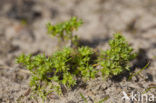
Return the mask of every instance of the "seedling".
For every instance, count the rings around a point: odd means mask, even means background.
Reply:
[[[80,25],[81,27],[82,22],[81,18],[79,21],[76,17],[74,17],[69,20],[70,21],[63,22],[59,24],[53,25],[50,23],[47,24],[48,33],[52,36],[56,37],[61,41],[70,40],[72,45],[76,45],[77,47],[78,43],[78,37],[75,35],[73,35],[73,31],[78,29],[79,27]]]
[[[156,85],[155,87],[149,87],[146,89],[145,90],[143,93],[144,94],[151,90],[152,89],[156,89]]]
[[[92,102],[99,103],[103,103],[109,99],[111,97],[107,96],[106,97],[97,102],[95,101]],[[89,103],[87,100],[87,99],[81,92],[80,95],[81,97],[85,103]]]
[[[98,102],[96,103],[103,103],[109,99],[111,97],[107,96]]]
[[[133,53],[133,50],[128,44],[124,37],[118,33],[116,34],[114,34],[114,39],[109,41],[109,43],[110,49],[106,50],[107,51],[102,51],[101,55],[99,59],[99,64],[100,64],[102,68],[101,71],[103,76],[106,77],[112,76],[114,75],[118,75],[126,70],[129,70],[129,62],[135,58],[137,54]]]
[[[150,63],[147,63],[144,67],[137,72],[136,73],[132,73],[129,77],[128,80],[131,80],[134,76],[139,75],[140,75],[141,72],[148,67]]]
[[[81,92],[80,95],[81,97],[85,103],[88,103],[87,99]]]

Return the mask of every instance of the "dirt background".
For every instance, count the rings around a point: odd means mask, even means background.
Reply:
[[[75,33],[81,38],[83,45],[87,45],[91,47],[105,50],[104,49],[108,48],[107,41],[111,38],[113,33],[120,32],[124,35],[135,50],[139,52],[139,55],[137,59],[133,64],[133,69],[135,68],[134,72],[137,72],[149,62],[150,62],[150,66],[138,75],[134,77],[131,81],[127,81],[126,75],[122,75],[105,81],[100,78],[93,80],[88,81],[85,85],[79,85],[75,90],[70,90],[63,96],[59,97],[56,95],[50,95],[47,103],[83,103],[85,102],[80,95],[82,93],[86,98],[89,103],[95,103],[103,99],[107,99],[102,102],[109,103],[132,103],[134,102],[121,101],[122,96],[122,90],[129,94],[133,91],[142,93],[146,89],[150,87],[156,87],[156,0],[0,0],[0,103],[17,103],[15,102],[24,103],[41,103],[40,99],[37,101],[31,100],[27,94],[29,87],[29,81],[30,73],[26,70],[15,63],[15,58],[22,53],[31,54],[45,53],[50,56],[57,48],[57,38],[50,38],[47,34],[46,25],[49,21],[53,24],[70,19],[73,15],[83,19],[84,23],[82,27]],[[156,89],[152,89],[147,93],[151,93],[156,96]],[[156,97],[154,101],[148,103],[156,103]]]

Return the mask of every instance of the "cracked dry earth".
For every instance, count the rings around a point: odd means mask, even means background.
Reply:
[[[153,87],[156,87],[156,0],[0,0],[0,103],[14,103],[18,102],[23,103],[42,103],[41,98],[37,101],[29,99],[29,81],[30,73],[26,70],[15,63],[15,58],[22,53],[31,54],[45,53],[50,56],[57,48],[57,38],[51,38],[47,35],[46,26],[47,23],[50,22],[54,24],[61,21],[67,20],[73,16],[77,16],[83,19],[84,23],[83,26],[74,34],[78,34],[83,41],[83,45],[87,45],[94,48],[104,50],[108,48],[107,41],[111,38],[113,33],[120,32],[126,37],[128,41],[137,52],[139,52],[139,55],[137,59],[133,64],[135,68],[132,72],[136,72],[143,68],[149,61],[150,63],[148,68],[144,70],[138,75],[134,76],[131,81],[127,81],[127,74],[116,77],[106,80],[99,77],[93,80],[88,81],[85,85],[81,84],[73,90],[69,90],[64,96],[58,97],[57,95],[51,96],[47,103],[85,103],[85,101],[80,94],[83,94],[86,99],[88,103],[97,103],[102,99],[101,103],[138,103],[138,101],[122,101],[123,91],[129,95],[131,95],[131,92],[138,93],[143,93],[146,89],[151,88],[146,94],[152,94],[156,97],[156,89]],[[148,103],[156,103],[156,99]],[[146,103],[145,99],[141,103]]]

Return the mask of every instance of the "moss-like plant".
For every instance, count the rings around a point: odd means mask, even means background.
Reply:
[[[54,91],[60,94],[62,93],[61,89],[61,85],[63,85],[66,87],[70,88],[75,85],[76,85],[77,81],[77,77],[78,78],[86,79],[95,78],[97,71],[93,68],[91,59],[94,54],[93,50],[91,48],[87,47],[79,47],[78,50],[75,50],[71,48],[65,48],[62,50],[56,52],[51,56],[47,57],[44,55],[36,55],[38,56],[27,55],[27,56],[23,54],[17,58],[17,63],[19,63],[23,65],[29,70],[31,71],[32,75],[31,82],[30,80],[30,85],[35,92],[36,93],[39,95],[43,94],[42,95],[41,97],[42,97],[46,96],[49,92],[50,91]],[[46,91],[45,87],[49,87],[49,85],[51,89],[48,91]]]
[[[119,34],[114,34],[114,39],[109,41],[110,49],[103,51],[99,54],[96,53],[93,49],[86,46],[78,47],[77,42],[76,36],[73,36],[73,30],[78,29],[78,28],[82,23],[82,21],[77,19],[78,18],[74,17],[69,20],[69,21],[54,25],[49,24],[47,25],[49,33],[53,36],[57,37],[61,40],[66,40],[64,39],[70,40],[74,43],[73,44],[77,46],[76,48],[69,47],[65,47],[65,48],[57,51],[53,54],[50,56],[41,55],[41,54],[35,56],[22,54],[22,55],[17,58],[17,63],[21,64],[27,68],[32,74],[31,80],[30,81],[30,85],[33,91],[33,93],[38,95],[42,98],[45,99],[45,98],[49,93],[53,92],[57,92],[58,94],[62,94],[62,86],[66,88],[70,88],[76,85],[78,79],[84,80],[88,80],[94,78],[95,78],[99,71],[102,72],[103,76],[106,77],[117,75],[129,69],[129,62],[134,59],[136,55],[123,36]],[[101,66],[103,68],[101,69],[97,69],[95,65]],[[99,58],[98,60],[96,59]]]
[[[48,33],[52,36],[57,37],[60,41],[69,40],[71,41],[72,45],[73,45],[77,46],[78,44],[78,39],[77,35],[73,35],[73,31],[78,29],[81,24],[83,23],[81,19],[77,19],[77,17],[73,17],[68,21],[67,21],[54,25],[53,25],[50,23],[47,24]]]
[[[126,70],[129,70],[129,62],[135,58],[137,54],[133,53],[133,50],[127,42],[125,38],[121,35],[118,33],[116,34],[114,34],[114,39],[109,41],[109,43],[110,49],[107,50],[102,52],[99,60],[99,63],[102,67],[101,71],[103,76],[107,76],[105,77],[111,76],[118,75]]]
[[[96,62],[94,58],[95,54],[91,48],[87,47],[82,47],[77,49],[79,50],[75,52],[77,52],[79,53],[75,55],[73,59],[74,63],[75,64],[73,68],[77,67],[75,68],[77,68],[76,74],[80,75],[86,79],[95,78],[97,71],[93,66],[94,62],[95,64]]]

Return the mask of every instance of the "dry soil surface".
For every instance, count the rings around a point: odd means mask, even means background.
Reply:
[[[83,103],[85,102],[80,95],[82,93],[89,103],[97,103],[104,98],[104,103],[133,103],[132,101],[122,101],[123,91],[125,91],[130,96],[132,91],[135,93],[140,93],[144,92],[147,88],[152,87],[156,87],[156,0],[0,0],[0,103],[14,103],[18,102],[27,103],[41,103],[41,99],[35,100],[31,100],[27,94],[29,94],[29,81],[30,73],[26,70],[15,63],[15,58],[22,53],[31,54],[45,53],[50,56],[57,48],[57,38],[50,38],[48,34],[47,36],[46,25],[49,21],[53,24],[70,19],[73,16],[77,16],[82,19],[83,19],[84,23],[82,27],[75,33],[83,40],[83,45],[87,45],[94,48],[105,50],[108,46],[107,41],[111,38],[113,33],[120,32],[126,37],[128,41],[137,52],[139,52],[139,55],[137,59],[134,63],[135,68],[134,72],[137,72],[149,62],[150,62],[150,66],[138,75],[135,76],[131,81],[127,81],[126,76],[119,76],[105,81],[101,78],[94,79],[89,81],[84,85],[79,85],[76,89],[68,91],[65,95],[60,97],[56,95],[50,97],[52,98],[46,102],[49,103]],[[149,102],[150,103],[156,103],[156,89],[152,88],[146,93],[155,95],[155,101]],[[133,102],[136,103],[139,103],[137,101]]]

